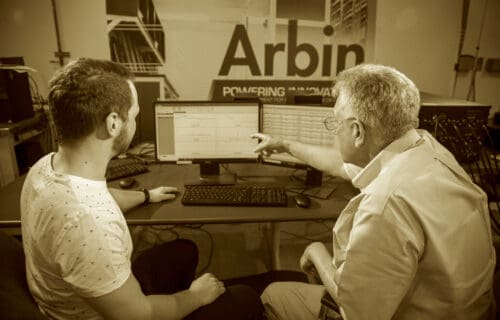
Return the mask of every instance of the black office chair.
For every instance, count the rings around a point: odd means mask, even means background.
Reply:
[[[328,292],[325,291],[325,293],[322,298],[321,301],[321,305],[319,317],[320,320],[339,320],[343,318],[340,315],[340,311],[339,307],[335,301],[333,299]]]
[[[36,303],[32,297],[29,291],[26,279],[25,264],[25,259],[22,245],[20,241],[0,231],[0,319],[7,320],[21,319],[40,320],[48,319],[40,312]]]

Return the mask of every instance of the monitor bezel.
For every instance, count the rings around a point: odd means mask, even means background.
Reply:
[[[256,158],[200,158],[176,160],[163,160],[159,158],[159,154],[157,146],[157,128],[156,113],[157,107],[167,104],[175,105],[184,104],[188,106],[191,104],[197,104],[198,107],[200,104],[213,105],[225,105],[229,106],[237,104],[244,105],[255,104],[256,102],[258,109],[258,133],[262,130],[261,116],[262,112],[262,102],[256,98],[248,98],[248,99],[222,100],[165,100],[159,99],[154,102],[153,110],[154,114],[154,133],[155,155],[156,161],[160,163],[181,164],[212,164],[221,163],[219,164],[228,163],[260,163],[260,156],[256,154]]]

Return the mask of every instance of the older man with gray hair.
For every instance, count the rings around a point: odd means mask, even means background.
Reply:
[[[328,173],[348,179],[361,191],[349,203],[338,218],[333,229],[333,255],[321,242],[314,242],[306,248],[300,260],[301,268],[317,283],[276,282],[270,285],[261,296],[269,319],[317,319],[320,308],[320,300],[326,290],[338,305],[342,319],[486,319],[491,311],[492,297],[492,283],[495,260],[486,195],[468,176],[451,154],[426,131],[417,129],[420,102],[418,90],[412,81],[394,68],[379,65],[363,64],[339,73],[334,89],[337,97],[332,116],[324,120],[325,127],[332,132],[334,142],[331,148],[310,145],[259,134],[253,136],[262,140],[255,151],[267,155],[274,152],[287,152]]]

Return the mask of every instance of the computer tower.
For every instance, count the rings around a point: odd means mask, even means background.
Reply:
[[[34,112],[29,82],[28,74],[25,72],[20,73],[11,69],[2,68],[0,63],[0,123],[11,123],[20,121],[34,116]]]

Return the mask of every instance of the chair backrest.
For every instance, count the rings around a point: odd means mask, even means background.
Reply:
[[[499,319],[500,317],[500,262],[499,260],[500,256],[500,236],[493,235],[493,241],[496,253],[497,260],[495,272],[493,282],[493,290],[495,302],[494,306],[495,314],[496,317],[491,319]]]
[[[29,291],[26,279],[25,264],[25,259],[22,245],[19,240],[0,231],[0,319],[8,320],[13,319],[22,319],[45,320],[47,319],[39,310],[37,305]]]

